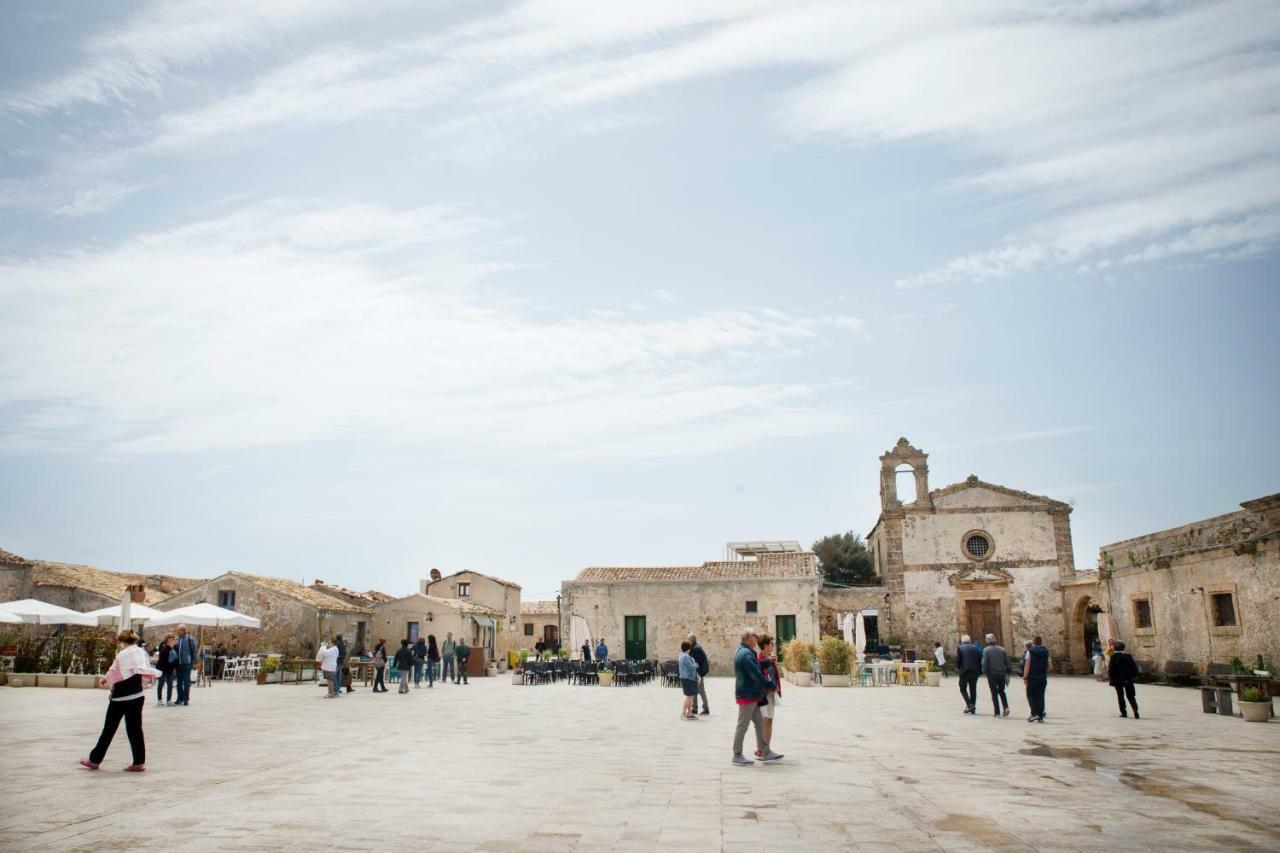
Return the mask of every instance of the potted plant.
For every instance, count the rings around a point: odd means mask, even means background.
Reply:
[[[925,676],[927,685],[931,687],[936,687],[940,686],[942,674],[936,660],[929,660],[926,665],[925,670]]]
[[[613,686],[614,680],[614,671],[611,669],[605,669],[603,668],[598,670],[598,680],[600,686]]]
[[[267,658],[262,664],[255,678],[257,684],[275,683],[279,683],[281,679],[280,668],[281,666],[279,657],[272,656]]]
[[[788,642],[785,654],[786,667],[790,674],[792,683],[799,687],[811,686],[812,676],[813,646],[802,639],[795,638]]]
[[[30,687],[36,685],[36,674],[42,667],[44,640],[31,637],[24,637],[18,641],[16,645],[12,669],[9,675],[9,685],[15,687]]]
[[[838,637],[829,637],[822,638],[817,650],[819,669],[822,675],[822,683],[824,687],[849,687],[852,658],[852,651],[848,643]]]
[[[1271,716],[1272,706],[1271,698],[1261,689],[1254,687],[1244,687],[1239,693],[1237,699],[1244,720],[1251,722],[1268,722]]]

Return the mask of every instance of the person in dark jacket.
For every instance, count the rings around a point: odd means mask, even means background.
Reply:
[[[757,635],[752,631],[747,631],[742,634],[741,644],[734,656],[735,688],[735,699],[738,706],[738,717],[733,744],[733,754],[732,763],[736,766],[753,766],[755,762],[743,755],[742,750],[748,726],[754,725],[757,746],[765,763],[780,760],[784,756],[771,752],[765,737],[763,714],[759,704],[766,696],[766,682],[757,657]]]
[[[339,691],[344,686],[347,693],[355,692],[351,682],[351,672],[349,667],[350,653],[342,634],[338,634],[335,639],[335,645],[338,649],[339,654],[337,664],[337,676],[339,680]]]
[[[414,660],[413,669],[414,687],[418,688],[422,679],[424,665],[427,655],[427,646],[424,638],[419,637],[412,648],[412,652]]]
[[[698,695],[701,699],[702,705],[701,713],[697,711],[697,699],[695,696],[694,712],[703,715],[709,715],[709,709],[705,684],[705,678],[709,673],[709,661],[705,651],[698,643],[695,635],[691,633],[686,637],[691,646],[689,653],[697,665],[697,683]]]
[[[985,640],[987,645],[983,649],[981,661],[982,673],[986,676],[993,703],[995,717],[1008,717],[1010,713],[1006,691],[1009,675],[1009,657],[1007,651],[997,643],[995,634],[987,634]],[[1001,706],[1003,702],[1003,713]]]
[[[455,679],[454,684],[469,684],[468,678],[467,665],[471,650],[465,639],[460,637],[455,648],[455,655],[458,675]]]
[[[591,649],[589,641],[584,641],[582,648],[582,660],[585,662],[589,662],[592,660]]]
[[[156,668],[161,672],[161,676],[157,679],[157,706],[164,705],[172,705],[177,668],[176,638],[174,634],[168,634],[158,645]],[[167,698],[161,697],[167,687]]]
[[[972,715],[976,713],[976,685],[982,670],[982,650],[977,644],[973,642],[968,634],[963,634],[961,638],[961,643],[957,649],[957,667],[960,691],[965,702],[966,707],[964,713]]]
[[[433,688],[434,684],[436,667],[440,659],[440,652],[434,635],[428,635],[426,663],[426,668],[428,684],[428,688]]]
[[[1043,645],[1041,636],[1036,635],[1028,648],[1025,657],[1023,675],[1028,701],[1031,711],[1028,721],[1043,723],[1046,717],[1045,700],[1048,673],[1052,670],[1052,660],[1049,650]]]
[[[1139,671],[1136,663],[1131,655],[1125,651],[1124,641],[1116,641],[1108,668],[1108,682],[1115,689],[1121,717],[1127,718],[1126,705],[1126,697],[1136,719],[1140,719],[1138,706],[1136,702],[1135,681]]]
[[[401,639],[401,647],[396,653],[394,662],[400,674],[398,692],[402,694],[409,693],[409,677],[413,669],[415,658],[408,639]]]
[[[387,659],[386,640],[380,638],[372,654],[372,661],[374,669],[375,678],[372,692],[388,692],[385,683],[385,671],[387,663]]]

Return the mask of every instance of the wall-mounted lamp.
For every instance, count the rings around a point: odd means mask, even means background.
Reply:
[[[427,612],[426,615],[426,621],[428,622],[432,622],[434,617],[433,613],[431,612]]]

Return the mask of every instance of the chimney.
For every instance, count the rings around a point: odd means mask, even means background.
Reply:
[[[146,595],[146,584],[132,584],[127,587],[130,597],[131,602],[140,604],[145,603]]]
[[[431,580],[436,581],[440,580],[442,576],[438,568],[432,568],[430,574]]]

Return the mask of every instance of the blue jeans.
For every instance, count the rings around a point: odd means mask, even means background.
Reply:
[[[179,704],[188,704],[190,693],[192,664],[179,664],[176,671],[177,683],[177,700]]]
[[[437,661],[428,660],[427,663],[426,670],[427,678],[429,686],[433,686],[435,678],[435,672],[437,664]]]
[[[415,659],[414,666],[414,686],[418,688],[422,679],[424,664],[423,659]]]
[[[453,656],[447,656],[442,659],[442,669],[441,680],[446,682],[452,679],[456,681],[456,677],[455,662]]]
[[[339,695],[341,691],[342,673],[342,669],[340,665],[336,670],[327,674],[330,680],[329,691],[330,695],[335,696]]]
[[[162,701],[164,689],[167,685],[168,691],[168,701],[172,701],[173,697],[175,677],[176,674],[174,670],[168,670],[161,675],[157,680],[157,702]]]

